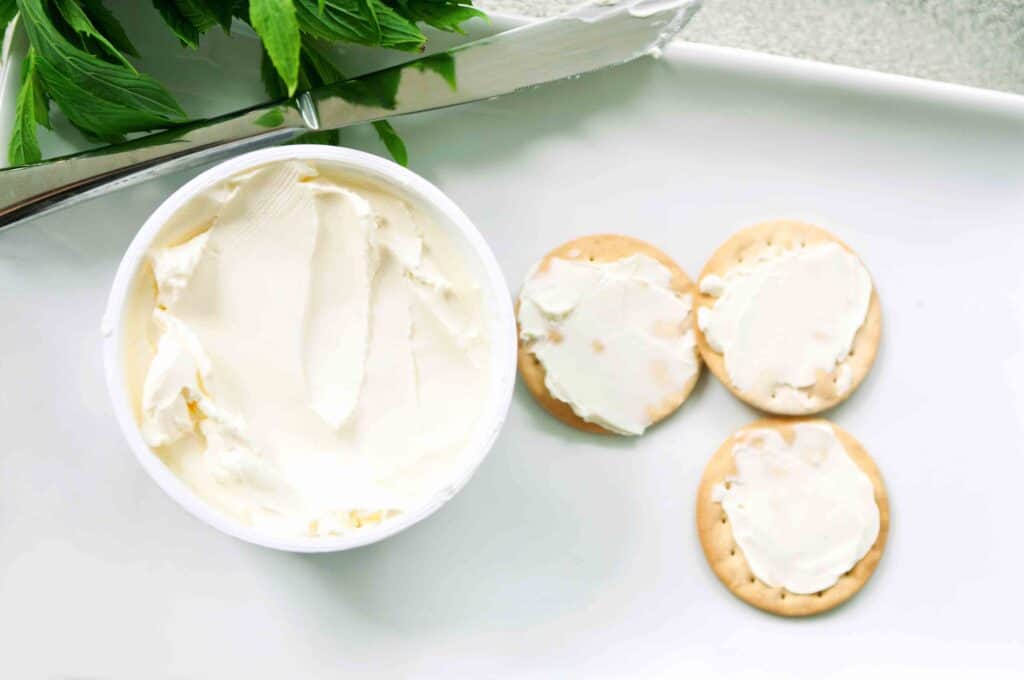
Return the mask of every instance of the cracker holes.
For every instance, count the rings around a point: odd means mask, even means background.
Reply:
[[[801,239],[799,242],[799,246],[800,248],[804,248],[808,245],[807,244],[805,239]]]
[[[786,594],[784,591],[780,593],[780,600],[785,600],[786,598]]]
[[[816,597],[821,598],[824,596],[824,591],[818,591],[815,595]]]
[[[720,519],[721,523],[723,525],[727,523],[727,516],[723,514]]]
[[[730,551],[730,556],[735,556],[736,554],[736,550],[735,548],[731,548]]]
[[[752,575],[751,575],[747,578],[749,578],[749,583],[753,584],[756,582],[756,578]]]

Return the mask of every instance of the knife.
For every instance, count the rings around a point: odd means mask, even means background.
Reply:
[[[562,15],[518,28],[390,68],[298,94],[290,98],[187,124],[120,144],[29,165],[0,170],[0,229],[72,204],[173,171],[253,149],[288,141],[306,132],[327,130],[486,99],[655,54],[684,26],[699,6],[701,0],[597,0]]]

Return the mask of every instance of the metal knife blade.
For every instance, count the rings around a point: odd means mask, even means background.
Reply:
[[[287,141],[309,130],[326,130],[481,100],[619,64],[660,50],[686,23],[699,6],[701,0],[597,0],[558,17],[520,27],[443,52],[301,94],[293,98],[183,125],[121,144],[29,165],[0,170],[0,228],[169,172],[256,148]]]

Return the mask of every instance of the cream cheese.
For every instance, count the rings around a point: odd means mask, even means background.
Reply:
[[[144,379],[138,413],[142,435],[172,470],[208,502],[248,524],[286,535],[336,535],[414,509],[439,493],[458,468],[489,389],[489,342],[483,296],[453,238],[393,191],[307,163],[294,161],[271,164],[235,176],[196,199],[195,218],[202,232],[183,243],[150,252],[156,291],[149,301],[155,352]],[[190,204],[174,220],[188,223]],[[204,219],[212,200],[214,219]]]
[[[830,587],[865,556],[879,536],[880,516],[871,480],[851,459],[829,424],[819,423],[794,423],[792,441],[788,441],[775,429],[748,430],[737,435],[732,451],[737,470],[736,475],[714,489],[714,499],[721,504],[731,524],[733,536],[756,577],[771,587],[782,587],[795,594],[811,594]]]
[[[734,386],[740,391],[788,410],[797,411],[814,408],[813,397],[807,390],[815,385],[820,373],[834,374],[837,394],[845,394],[852,386],[852,375],[842,363],[849,354],[857,332],[865,321],[872,294],[871,278],[858,258],[837,243],[824,243],[783,251],[769,251],[750,264],[736,266],[723,276],[705,275],[698,284],[701,292],[717,299],[712,306],[698,309],[698,324],[711,349],[723,355],[726,372]]]
[[[518,318],[521,338],[546,371],[545,385],[552,396],[568,404],[581,419],[623,435],[641,435],[668,403],[679,397],[698,371],[699,366],[690,322],[691,296],[678,294],[671,288],[672,272],[656,260],[640,253],[610,263],[553,258],[529,275],[519,298]]]

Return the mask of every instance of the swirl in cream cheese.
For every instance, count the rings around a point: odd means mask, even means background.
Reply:
[[[462,462],[462,453],[481,412],[489,382],[486,314],[480,290],[454,240],[411,204],[388,188],[346,177],[308,163],[293,161],[272,164],[236,175],[197,199],[196,220],[209,222],[208,228],[183,243],[150,252],[157,295],[149,300],[156,349],[142,387],[139,414],[142,435],[169,466],[206,501],[246,523],[285,535],[335,535],[406,512],[438,494]],[[188,222],[189,205],[174,220]]]

